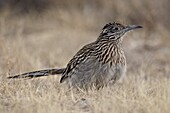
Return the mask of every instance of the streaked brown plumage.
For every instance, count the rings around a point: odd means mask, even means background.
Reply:
[[[71,59],[67,65],[67,67],[62,69],[50,69],[31,72],[26,73],[19,75],[13,76],[7,78],[31,78],[45,76],[58,74],[62,74],[62,76],[60,82],[61,83],[65,81],[70,87],[76,87],[84,89],[94,88],[93,87],[98,89],[111,83],[115,83],[118,80],[124,75],[125,75],[126,69],[126,59],[123,50],[121,46],[124,34],[129,31],[138,28],[142,28],[141,26],[133,25],[126,26],[119,23],[114,22],[112,23],[107,24],[103,27],[102,31],[96,41],[86,45],[76,53],[76,55]]]

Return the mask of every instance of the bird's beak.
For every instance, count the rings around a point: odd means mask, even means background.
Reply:
[[[127,25],[124,30],[125,32],[136,29],[140,28],[144,28],[142,26],[136,25]]]

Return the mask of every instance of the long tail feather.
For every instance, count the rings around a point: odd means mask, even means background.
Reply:
[[[8,77],[8,79],[19,78],[35,78],[39,77],[52,75],[59,74],[63,74],[65,70],[65,68],[61,68],[63,69],[49,69],[36,71],[30,72],[25,73],[13,76]]]

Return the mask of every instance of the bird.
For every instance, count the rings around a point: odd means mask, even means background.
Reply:
[[[44,76],[55,75],[60,74],[61,76],[60,83],[61,83],[65,82],[69,87],[74,88],[84,89],[86,90],[94,88],[97,89],[103,88],[105,86],[116,83],[121,78],[126,75],[126,59],[122,46],[122,42],[126,33],[135,29],[142,28],[142,26],[138,25],[124,25],[117,22],[111,22],[107,24],[102,28],[101,32],[96,40],[82,47],[73,57],[68,63],[66,67],[65,68],[57,69],[56,68],[52,69],[47,69],[19,74],[20,75],[9,76],[8,79],[21,78],[35,78]]]

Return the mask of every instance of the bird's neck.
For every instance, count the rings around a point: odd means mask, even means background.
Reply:
[[[98,38],[96,41],[96,43],[103,45],[113,46],[117,48],[121,48],[122,46],[122,38],[121,37],[116,39],[117,40],[109,39],[108,37],[104,37],[102,38]]]
[[[100,41],[96,41],[96,45],[98,46],[95,47],[95,51],[97,52],[99,59],[100,62],[105,63],[109,62],[109,63],[111,66],[113,62],[115,63],[120,61],[121,58],[124,53],[122,49],[121,42],[121,40],[117,41],[119,40],[115,41],[104,40]]]

